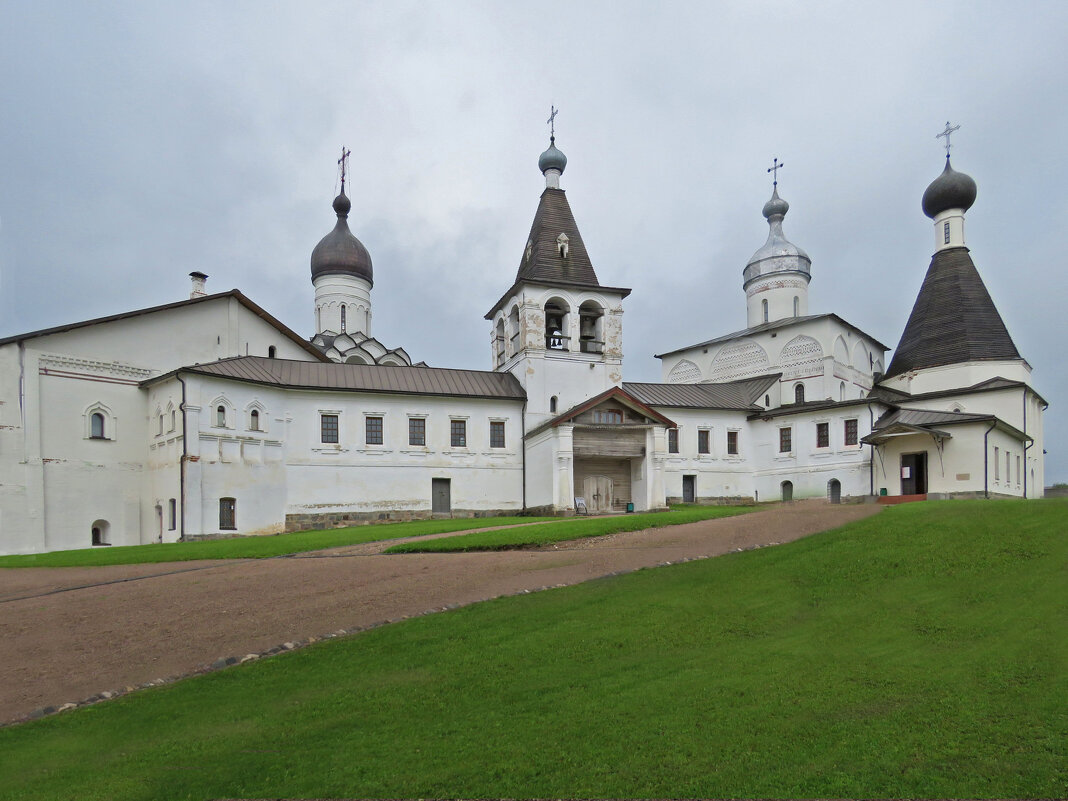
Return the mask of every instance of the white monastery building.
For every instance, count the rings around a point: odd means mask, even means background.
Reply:
[[[748,328],[661,353],[663,384],[623,381],[623,304],[631,290],[600,283],[560,182],[568,160],[552,140],[538,161],[546,182],[515,277],[489,312],[490,371],[430,368],[372,337],[373,260],[348,227],[344,168],[334,227],[311,252],[315,331],[309,340],[295,333],[237,290],[207,295],[204,274],[194,271],[190,299],[0,339],[0,553],[22,553],[315,528],[366,520],[507,513],[574,514],[579,498],[590,511],[652,510],[673,502],[730,503],[826,496],[829,500],[916,497],[1039,497],[1043,486],[1042,399],[972,261],[964,236],[965,215],[976,198],[976,183],[949,164],[923,195],[923,212],[934,221],[936,251],[890,364],[887,346],[835,313],[810,313],[811,259],[783,233],[788,206],[775,189],[763,210],[770,233],[742,270]]]

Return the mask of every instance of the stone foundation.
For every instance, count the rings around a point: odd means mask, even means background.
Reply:
[[[697,497],[694,503],[698,505],[721,506],[742,506],[755,505],[757,501],[751,496],[708,496],[706,497]],[[667,499],[668,506],[686,503],[681,496],[669,496]]]
[[[467,518],[480,518],[529,515],[529,510],[500,509],[490,510],[465,510],[457,509],[447,513],[435,513],[429,510],[400,510],[377,512],[333,512],[286,514],[285,533],[308,530],[327,529],[391,522],[405,522],[417,520]]]

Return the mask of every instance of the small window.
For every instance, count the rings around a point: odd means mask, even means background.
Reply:
[[[950,244],[950,224],[947,220],[944,224],[944,244]]]
[[[176,431],[176,410],[171,409],[170,414],[170,431]]]
[[[825,422],[816,423],[816,448],[828,448],[830,444],[829,441],[829,423]]]
[[[623,421],[623,415],[621,410],[594,410],[594,423],[601,424],[621,424]]]
[[[346,332],[347,323],[346,308],[343,304],[341,307],[341,325],[340,323],[341,330],[341,334]]]
[[[157,435],[162,436],[164,432],[164,416],[161,412],[158,416],[158,430]]]
[[[366,434],[365,443],[371,445],[379,445],[383,444],[383,418],[376,416],[372,417],[368,416],[365,423]]]
[[[767,299],[762,300],[762,321],[766,323],[769,321],[769,307]]]
[[[994,479],[999,481],[1000,475],[1000,451],[999,447],[995,446],[994,449]]]
[[[258,410],[254,409],[250,413],[250,419],[249,428],[253,431],[260,431],[260,415]]]
[[[505,448],[505,423],[501,421],[490,421],[490,447],[495,448]]]
[[[794,402],[799,404],[804,403],[805,399],[805,389],[803,383],[798,383],[794,389]]]
[[[779,428],[779,453],[788,453],[792,452],[792,429],[789,427]]]
[[[222,405],[218,405],[216,409],[216,418],[215,423],[216,427],[226,427],[226,408]]]
[[[793,301],[793,316],[798,318],[799,314],[799,297],[794,296]]]
[[[426,422],[425,418],[409,418],[409,445],[414,446],[426,446]]]
[[[738,431],[727,431],[727,453],[730,455],[738,455]]]
[[[466,447],[466,420],[452,420],[450,425],[451,443],[451,447]]]
[[[339,422],[338,415],[334,414],[321,414],[321,443],[339,443]]]
[[[176,530],[177,526],[177,508],[176,499],[173,498],[168,501],[168,530]]]
[[[848,419],[844,421],[844,444],[848,446],[854,446],[858,444],[858,423],[857,419]]]
[[[698,430],[697,444],[698,454],[710,454],[710,432],[707,428]]]
[[[557,411],[558,403],[558,399],[556,395],[550,397],[550,405],[549,412],[555,414]]]
[[[1010,452],[1006,449],[1005,456],[1005,464],[1006,480],[1005,478],[1007,484],[1011,482],[1011,467]]]
[[[105,424],[105,419],[103,413],[96,412],[91,415],[90,422],[91,431],[90,436],[95,439],[106,439]]]
[[[1018,454],[1016,457],[1016,483],[1020,485],[1021,479],[1021,458]]]
[[[771,404],[770,399],[770,395],[766,394],[765,397],[765,407],[770,407]]]
[[[268,358],[276,358],[276,346],[272,345],[268,347]]]
[[[840,382],[840,401],[844,401],[846,398],[846,386],[844,382]]]
[[[668,429],[667,433],[668,437],[668,453],[679,453],[679,446],[678,431],[677,427],[672,429]]]
[[[232,498],[221,498],[219,504],[219,526],[221,530],[236,530],[236,499]]]

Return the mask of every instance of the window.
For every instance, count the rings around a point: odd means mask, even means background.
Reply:
[[[177,526],[177,514],[176,499],[169,499],[168,508],[169,512],[168,517],[168,530],[176,530]]]
[[[829,423],[825,422],[821,422],[816,424],[816,448],[829,448]]]
[[[451,443],[451,447],[466,447],[466,420],[452,420],[450,425]]]
[[[409,418],[409,445],[414,446],[426,446],[426,422],[425,418]]]
[[[944,224],[944,244],[949,244],[950,240],[950,224],[947,220]]]
[[[995,446],[994,449],[994,477],[995,481],[1000,479],[1000,451],[999,447]]]
[[[794,389],[794,403],[804,403],[805,399],[805,391],[803,383],[798,383]]]
[[[798,318],[799,314],[799,297],[794,296],[793,301],[793,316]]]
[[[623,421],[623,415],[621,410],[594,410],[594,423],[603,424],[621,424]]]
[[[505,448],[505,423],[501,421],[490,421],[490,447],[495,448]]]
[[[158,428],[157,435],[162,436],[164,432],[164,417],[161,412],[158,416]]]
[[[1005,467],[1006,477],[1005,479],[1007,484],[1011,482],[1011,467],[1010,452],[1006,450],[1005,455]]]
[[[673,429],[668,429],[667,433],[668,437],[668,453],[679,453],[679,449],[678,428]]]
[[[219,504],[219,526],[221,530],[236,530],[236,499],[232,498],[221,498]]]
[[[790,453],[792,450],[792,429],[789,427],[779,428],[779,453]]]
[[[698,454],[710,454],[710,431],[707,429],[699,429],[698,432],[697,444]]]
[[[268,358],[276,358],[276,346],[272,345],[268,347]]]
[[[1021,464],[1020,457],[1018,454],[1016,457],[1016,483],[1020,485],[1021,477]]]
[[[844,444],[848,446],[854,446],[858,444],[858,421],[855,419],[848,419],[844,421]]]
[[[766,393],[765,400],[765,407],[770,407],[771,403],[770,402],[770,395]]]
[[[216,427],[226,427],[226,408],[222,405],[218,405],[216,409],[216,416],[215,423]]]
[[[339,443],[339,419],[337,414],[321,414],[321,443]]]
[[[727,431],[727,455],[738,455],[738,431]]]
[[[170,431],[176,431],[176,411],[172,409],[170,412]]]
[[[343,304],[341,307],[341,321],[340,325],[341,329],[341,333],[345,333],[347,324],[346,319],[346,308]]]
[[[844,382],[840,382],[840,401],[844,401],[846,398],[846,387]]]
[[[372,444],[379,445],[383,444],[383,418],[379,416],[367,416],[365,422],[366,435],[365,440],[366,444]]]
[[[557,411],[558,403],[558,399],[555,395],[550,398],[550,407],[549,409],[550,413],[555,414]]]
[[[95,412],[91,416],[90,420],[91,438],[98,439],[106,439],[105,428],[105,419],[103,414],[99,412]]]
[[[250,430],[255,431],[260,431],[260,419],[259,410],[253,409],[250,413],[250,422],[249,426]]]
[[[762,301],[762,321],[766,323],[769,321],[769,309],[768,302],[766,299]]]

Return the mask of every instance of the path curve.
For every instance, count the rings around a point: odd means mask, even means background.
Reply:
[[[296,641],[511,594],[576,583],[603,576],[686,559],[705,558],[738,550],[787,542],[876,514],[876,505],[834,505],[811,501],[778,506],[739,516],[607,536],[530,550],[477,553],[383,555],[379,552],[398,541],[365,544],[283,558],[80,568],[0,568],[0,724],[23,718],[35,710],[79,702],[95,694],[200,672],[221,657],[263,652],[288,641]]]

